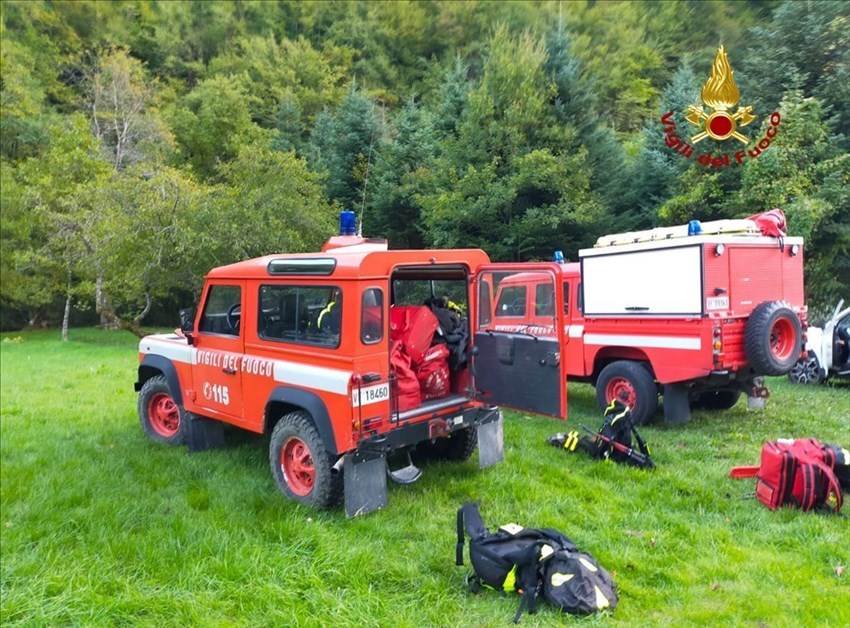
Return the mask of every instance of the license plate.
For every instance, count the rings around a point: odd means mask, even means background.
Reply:
[[[729,297],[708,297],[707,300],[707,310],[727,310],[729,307]]]
[[[389,383],[384,383],[376,385],[352,390],[352,407],[364,406],[388,400],[390,395]]]

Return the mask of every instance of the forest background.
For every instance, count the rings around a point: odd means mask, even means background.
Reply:
[[[784,208],[791,234],[806,237],[806,295],[815,319],[850,290],[850,3],[836,1],[660,2],[239,2],[3,2],[0,6],[0,218],[0,329],[98,322],[134,329],[146,324],[176,324],[176,308],[193,303],[208,268],[263,254],[316,250],[334,230],[339,209],[355,210],[367,235],[389,237],[391,247],[481,247],[496,261],[549,259],[556,248],[572,259],[604,233],[751,215],[775,207]],[[720,43],[726,47],[744,107],[751,104],[757,120],[743,131],[753,140],[763,138],[774,110],[782,116],[777,136],[760,157],[722,168],[706,167],[667,148],[660,116],[672,110],[681,137],[690,136],[684,110],[696,103]],[[735,152],[728,143],[700,142],[697,154]]]

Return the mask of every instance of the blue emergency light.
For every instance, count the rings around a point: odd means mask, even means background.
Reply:
[[[341,236],[351,236],[356,235],[356,216],[354,211],[350,210],[344,210],[340,213],[339,220],[339,228]]]
[[[701,224],[699,220],[691,220],[688,224],[688,236],[700,235],[702,233],[702,229]]]
[[[561,264],[565,263],[565,259],[562,251],[560,250],[555,250],[554,253],[553,261]]]

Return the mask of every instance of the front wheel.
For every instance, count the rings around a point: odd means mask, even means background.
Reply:
[[[596,383],[596,396],[600,407],[605,408],[615,399],[621,400],[631,408],[631,418],[634,425],[642,425],[651,419],[658,410],[658,394],[654,379],[649,370],[640,363],[624,360],[620,360],[607,365],[601,372]]]
[[[151,440],[172,445],[179,445],[185,442],[188,419],[188,415],[185,410],[178,405],[164,376],[160,375],[151,378],[145,382],[141,389],[138,402],[138,411],[141,425],[144,432]]]
[[[342,476],[332,472],[333,456],[327,450],[309,414],[302,411],[296,411],[282,417],[273,430],[270,441],[269,457],[272,474],[279,489],[286,497],[305,504],[320,508],[329,508],[338,504],[342,495]]]
[[[818,384],[822,382],[824,378],[817,358],[811,351],[807,356],[799,360],[788,373],[788,377],[791,382],[799,384]]]

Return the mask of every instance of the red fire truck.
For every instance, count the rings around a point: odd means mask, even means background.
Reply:
[[[803,239],[766,236],[753,220],[707,222],[688,231],[688,226],[601,237],[595,248],[579,251],[580,262],[550,265],[561,289],[553,293],[551,282],[538,275],[515,274],[501,278],[497,285],[486,287],[496,293],[491,326],[495,330],[543,338],[559,337],[561,359],[571,380],[595,384],[598,403],[604,407],[614,398],[624,399],[633,409],[633,419],[640,424],[655,415],[661,393],[667,422],[689,421],[691,404],[713,410],[733,407],[743,391],[752,397],[765,397],[762,376],[787,374],[800,356],[807,326],[803,292]]]

